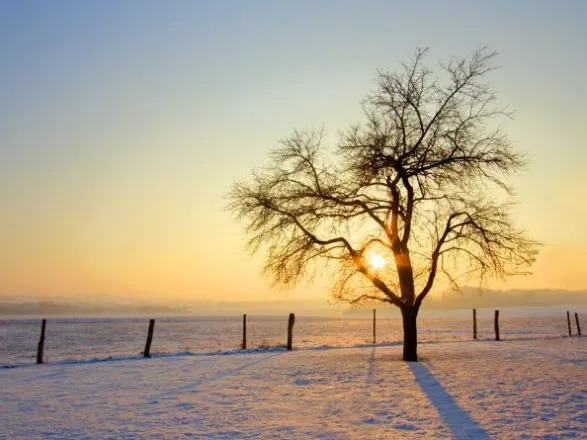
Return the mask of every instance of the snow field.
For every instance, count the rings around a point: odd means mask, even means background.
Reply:
[[[420,344],[421,363],[400,362],[401,347],[382,346],[338,349],[307,349],[206,356],[182,356],[77,364],[30,366],[0,370],[0,437],[9,439],[146,438],[274,438],[393,439],[398,438],[521,439],[587,438],[587,338],[562,338],[545,340],[489,341]]]

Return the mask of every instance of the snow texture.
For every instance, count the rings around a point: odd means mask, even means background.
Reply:
[[[203,356],[184,355],[21,367],[0,369],[0,437],[8,439],[133,438],[233,438],[408,439],[412,438],[499,439],[540,439],[587,438],[587,339],[575,337],[543,340],[480,341],[420,344],[421,363],[400,362],[401,347],[393,346],[284,350]]]

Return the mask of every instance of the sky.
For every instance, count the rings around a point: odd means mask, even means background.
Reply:
[[[489,78],[501,102],[517,112],[505,128],[516,146],[530,155],[531,167],[514,181],[521,204],[516,210],[517,223],[545,245],[531,276],[513,279],[499,286],[518,288],[587,289],[587,144],[584,127],[587,108],[587,3],[582,1],[333,1],[320,0],[287,2],[265,1],[56,1],[0,0],[0,297],[14,296],[134,298],[163,301],[196,299],[233,300],[328,299],[327,283],[320,279],[284,293],[261,275],[262,255],[251,257],[244,248],[243,227],[224,209],[231,184],[265,162],[268,151],[293,130],[323,126],[332,134],[361,119],[360,100],[371,90],[377,69],[393,69],[410,58],[417,46],[430,48],[429,63],[470,53],[479,44],[498,50],[500,69]]]

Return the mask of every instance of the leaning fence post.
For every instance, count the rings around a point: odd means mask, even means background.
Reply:
[[[155,319],[150,319],[149,324],[148,333],[144,351],[144,357],[146,358],[150,357],[150,348],[152,341],[155,322]]]
[[[473,339],[477,339],[477,317],[476,310],[474,307],[473,312]]]
[[[498,341],[500,340],[499,325],[499,310],[495,310],[494,320],[495,340]]]
[[[242,346],[242,350],[246,350],[247,348],[247,316],[245,313],[243,316],[243,333]]]
[[[581,330],[580,326],[579,317],[577,312],[575,312],[575,317],[577,328],[578,336],[581,336]]]
[[[36,363],[39,364],[43,364],[44,344],[45,339],[46,323],[46,319],[43,319],[42,322],[41,332],[39,341],[38,345]]]
[[[294,312],[289,314],[288,323],[287,346],[287,350],[292,350],[293,332],[293,328],[295,321],[295,316]]]
[[[373,309],[373,344],[376,344],[376,309]]]
[[[572,335],[571,320],[570,316],[570,312],[568,310],[567,313],[566,311],[567,315],[568,333],[570,338]]]

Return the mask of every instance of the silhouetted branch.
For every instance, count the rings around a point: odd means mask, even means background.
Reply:
[[[511,117],[507,110],[495,105],[496,95],[484,80],[493,69],[496,53],[481,47],[467,57],[453,59],[442,65],[443,77],[436,76],[425,63],[427,49],[417,49],[412,60],[396,72],[378,71],[375,90],[363,101],[365,124],[354,126],[342,134],[333,154],[328,155],[324,130],[304,132],[296,131],[271,153],[271,164],[252,174],[251,180],[236,183],[231,191],[229,208],[247,224],[248,246],[253,252],[266,249],[265,272],[282,284],[293,284],[316,269],[318,262],[335,265],[332,270],[340,275],[334,285],[336,297],[354,304],[366,300],[388,301],[403,309],[418,309],[440,274],[456,285],[462,275],[501,277],[523,273],[534,261],[539,246],[513,225],[510,215],[511,205],[506,199],[513,193],[505,178],[526,166],[525,156],[514,150],[501,129],[494,129],[496,119]],[[391,263],[384,270],[374,271],[363,256],[372,245]],[[486,196],[489,187],[505,196],[505,203],[488,202]],[[372,291],[362,292],[369,285]]]

